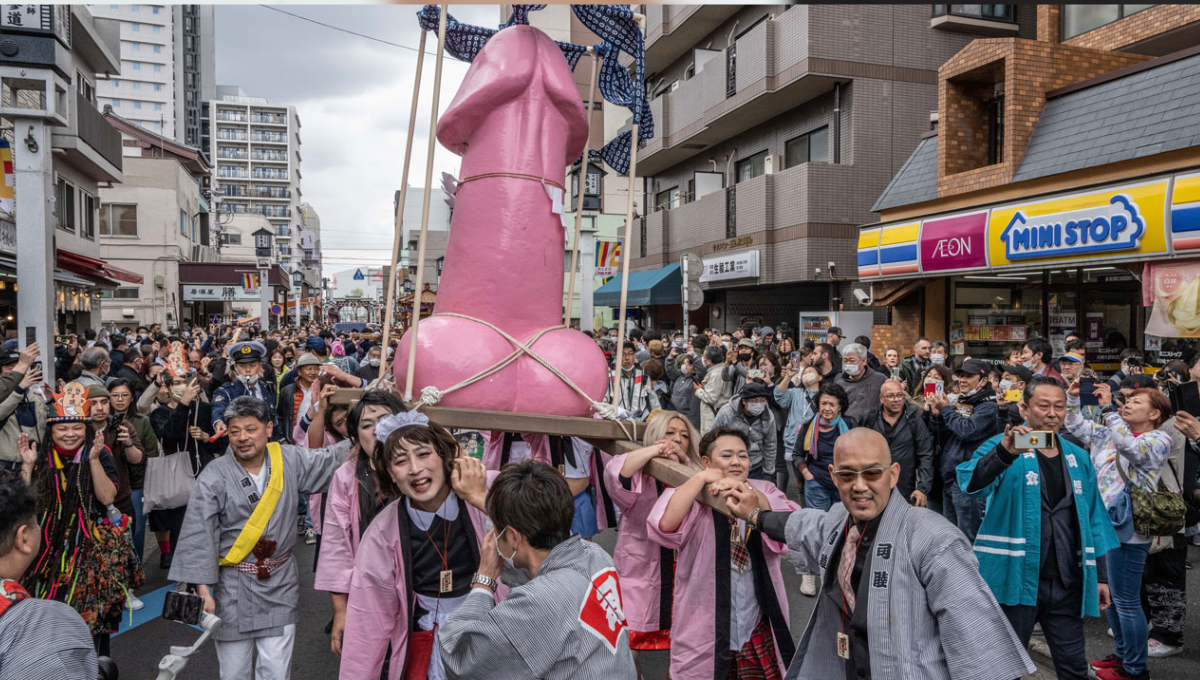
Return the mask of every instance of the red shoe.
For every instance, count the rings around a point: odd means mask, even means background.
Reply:
[[[1098,671],[1102,669],[1106,669],[1123,668],[1123,658],[1115,654],[1111,654],[1101,659],[1090,662],[1090,666],[1094,669]]]
[[[1148,670],[1138,675],[1134,675],[1128,674],[1122,666],[1111,668],[1097,669],[1096,675],[1099,680],[1149,680],[1150,676]]]

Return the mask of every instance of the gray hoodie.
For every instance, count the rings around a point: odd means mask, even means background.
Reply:
[[[767,407],[759,417],[751,417],[746,414],[742,406],[742,399],[740,394],[732,397],[729,401],[717,414],[713,424],[713,428],[725,426],[734,428],[746,433],[750,441],[749,451],[751,468],[762,466],[764,475],[770,480],[775,472],[777,432],[771,408]]]

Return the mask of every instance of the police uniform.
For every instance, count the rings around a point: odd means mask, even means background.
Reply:
[[[218,387],[212,397],[212,424],[215,429],[216,422],[225,422],[224,413],[229,404],[235,399],[242,396],[252,396],[266,402],[272,424],[276,422],[276,405],[277,397],[274,384],[260,376],[256,383],[251,386],[236,377],[236,372],[234,379]],[[234,364],[261,363],[266,353],[266,349],[261,343],[254,341],[245,341],[232,344],[227,351],[229,360]],[[282,441],[282,435],[277,424],[272,432],[271,441]]]

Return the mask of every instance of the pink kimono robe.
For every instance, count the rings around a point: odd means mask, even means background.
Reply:
[[[339,680],[379,680],[389,643],[392,652],[387,680],[400,680],[404,670],[409,632],[412,625],[409,618],[412,595],[409,589],[405,560],[410,553],[408,545],[401,545],[401,514],[407,523],[407,512],[404,499],[400,498],[382,509],[365,532],[355,556],[350,586],[339,676]],[[481,543],[486,533],[486,515],[460,499],[460,515],[465,506],[477,542]],[[496,600],[502,600],[508,589],[501,584]],[[489,486],[494,476],[489,474]]]
[[[671,533],[660,531],[659,523],[675,489],[664,490],[647,517],[647,536],[662,547],[678,550],[675,577],[670,673],[672,680],[726,680],[730,664],[729,646],[731,597],[730,526],[726,516],[699,502],[695,502],[678,529]],[[772,629],[780,672],[793,657],[794,645],[789,628],[788,606],[780,565],[780,557],[788,548],[753,530],[746,545],[752,556],[752,569],[767,578],[754,578],[758,582],[769,582],[774,593],[758,593],[759,607]],[[800,509],[772,484],[761,480],[748,480],[752,486],[766,495],[772,510],[792,511]]]
[[[360,532],[359,498],[356,473],[357,456],[342,464],[335,472],[328,488],[320,557],[317,565],[314,585],[315,589],[335,593],[349,593],[355,557],[358,551]]]
[[[642,471],[629,479],[622,479],[620,473],[627,455],[612,457],[604,469],[605,488],[621,512],[613,559],[621,580],[624,612],[631,631],[646,633],[670,629],[672,625],[672,601],[675,557],[673,551],[652,541],[648,535],[647,520],[659,497],[661,489],[658,482]]]
[[[323,530],[323,519],[321,508],[323,494],[310,494],[308,501],[310,518],[315,534],[321,535]],[[293,441],[302,448],[307,448],[308,439],[307,432],[301,428],[298,419],[292,433]],[[325,432],[322,446],[327,448],[339,442],[329,432]],[[353,448],[352,453],[356,454]]]
[[[503,456],[506,433],[497,431],[481,433],[485,441],[483,464],[489,470],[500,470],[503,464],[507,463]],[[551,465],[551,459],[548,436],[542,434],[522,433],[522,438],[529,444],[531,451],[530,459]]]

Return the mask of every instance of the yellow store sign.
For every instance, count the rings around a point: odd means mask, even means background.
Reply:
[[[1164,219],[1169,180],[1162,180],[1123,185],[1041,201],[1016,203],[992,208],[988,225],[988,253],[991,268],[1029,264],[1034,265],[1062,262],[1075,262],[1102,259],[1106,261],[1139,259],[1168,252]]]

